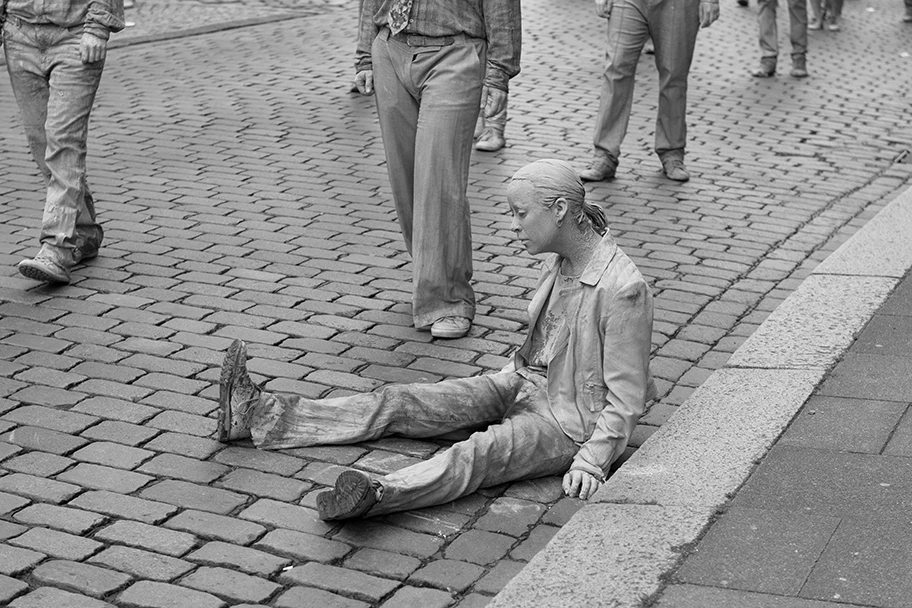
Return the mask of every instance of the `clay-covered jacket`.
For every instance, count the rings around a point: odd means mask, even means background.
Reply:
[[[604,480],[612,462],[622,454],[647,402],[655,397],[656,389],[649,367],[653,318],[653,299],[645,280],[632,261],[617,246],[610,234],[606,233],[579,279],[578,290],[575,286],[568,295],[567,316],[558,322],[556,347],[547,367],[547,388],[552,412],[566,434],[581,446],[570,469],[583,469]],[[545,261],[537,289],[529,306],[530,325],[526,341],[514,356],[513,365],[522,374],[530,356],[533,329],[545,309],[560,268],[561,256],[553,255]]]

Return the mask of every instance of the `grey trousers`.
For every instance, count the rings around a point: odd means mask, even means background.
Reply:
[[[411,46],[390,38],[385,27],[373,42],[372,55],[375,96],[392,192],[405,245],[413,260],[413,323],[416,328],[426,328],[442,317],[451,316],[474,318],[475,298],[470,282],[473,273],[470,210],[466,193],[475,124],[478,117],[486,57],[486,41],[457,36],[453,44],[442,46]]]
[[[699,27],[699,0],[614,0],[609,21],[606,51],[606,66],[603,73],[600,103],[595,127],[594,144],[596,151],[617,161],[628,126],[633,96],[636,70],[644,44],[651,37],[655,45],[655,61],[659,76],[659,98],[655,137],[655,150],[660,158],[683,158],[686,141],[686,105],[687,81]]]
[[[778,0],[759,0],[758,20],[759,24],[759,41],[762,59],[776,59],[779,53],[778,42],[777,13]],[[792,55],[803,55],[807,53],[808,39],[807,29],[808,19],[807,0],[786,0],[789,14],[789,33]]]

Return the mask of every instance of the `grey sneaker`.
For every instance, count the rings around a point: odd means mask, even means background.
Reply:
[[[790,76],[797,78],[804,78],[809,76],[806,63],[806,56],[803,54],[792,55],[792,68],[790,72]]]
[[[587,168],[579,173],[580,178],[585,181],[602,181],[615,178],[616,170],[619,162],[606,155],[597,153]]]
[[[249,420],[252,409],[258,402],[261,391],[250,378],[246,368],[247,352],[245,343],[240,340],[234,340],[226,354],[221,371],[219,397],[218,441],[223,442],[233,441],[250,437]]]
[[[684,182],[688,181],[690,179],[690,175],[685,168],[683,160],[678,158],[672,158],[662,161],[663,168],[665,173],[668,178],[675,181]]]
[[[28,260],[24,260],[17,265],[18,269],[21,274],[34,280],[54,284],[66,284],[70,283],[70,274],[68,269],[60,264],[54,259],[42,251],[35,258]]]

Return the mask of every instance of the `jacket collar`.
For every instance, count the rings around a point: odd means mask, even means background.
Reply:
[[[618,250],[618,246],[611,236],[610,231],[606,231],[596,248],[591,259],[580,276],[579,281],[584,284],[592,286],[597,284],[608,267]],[[554,254],[546,260],[544,268],[553,279],[559,269],[559,265],[562,259],[560,255]]]

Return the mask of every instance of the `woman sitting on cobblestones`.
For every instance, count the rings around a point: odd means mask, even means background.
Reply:
[[[604,480],[612,463],[622,454],[647,401],[656,395],[649,367],[653,313],[652,298],[643,276],[610,237],[602,208],[585,201],[585,190],[576,172],[563,161],[541,160],[524,167],[514,175],[506,190],[512,215],[511,228],[530,254],[550,253],[529,307],[530,320],[527,338],[508,366],[497,373],[430,384],[391,385],[370,393],[331,399],[310,399],[296,395],[265,392],[252,382],[246,370],[246,345],[236,340],[229,349],[221,372],[219,438],[222,442],[250,437],[259,449],[277,449],[354,443],[394,435],[425,439],[462,430],[478,431],[425,461],[377,478],[353,469],[339,474],[334,488],[317,496],[320,519],[331,520],[376,515],[446,503],[487,486],[562,473],[565,494],[585,499],[593,494]]]

